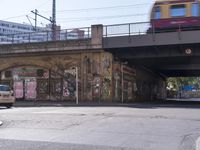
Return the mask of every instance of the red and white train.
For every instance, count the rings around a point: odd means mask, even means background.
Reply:
[[[156,32],[172,31],[180,29],[183,30],[187,30],[200,29],[200,0],[157,0],[154,4],[153,9],[152,7],[151,15],[150,19],[151,25],[150,31],[153,30]]]

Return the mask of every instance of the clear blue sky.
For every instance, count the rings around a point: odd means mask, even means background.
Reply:
[[[114,24],[134,22],[139,22],[148,21],[149,17],[150,10],[154,1],[155,0],[70,0],[56,0],[57,17],[56,15],[57,20],[57,24],[61,25],[62,28],[87,27],[93,24]],[[41,15],[49,18],[51,16],[52,4],[52,0],[0,0],[1,3],[0,8],[0,20],[2,20],[21,23],[26,22],[24,23],[29,23],[29,22],[26,16],[27,14],[30,17],[34,18],[34,16],[31,12],[31,10],[37,9]],[[38,18],[38,26],[43,26],[49,22],[43,19]],[[30,19],[33,24],[34,24],[34,20]]]

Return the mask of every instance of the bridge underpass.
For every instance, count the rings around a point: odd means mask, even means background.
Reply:
[[[112,53],[115,59],[125,62],[128,62],[129,65],[135,66],[137,71],[143,68],[145,70],[150,74],[151,73],[156,74],[155,78],[159,78],[162,79],[158,82],[165,82],[165,86],[159,86],[162,88],[166,88],[166,79],[169,77],[183,77],[200,76],[200,38],[199,40],[200,30],[192,31],[183,31],[179,30],[174,32],[156,33],[148,34],[144,32],[141,33],[131,32],[131,30],[126,30],[127,32],[120,33],[112,30],[113,26],[108,27],[108,30],[110,27],[110,32],[108,31],[103,40],[103,45],[105,50]],[[115,28],[118,28],[119,31],[121,31],[121,25],[116,25]],[[151,79],[146,81],[147,83],[151,82]],[[137,76],[137,80],[141,81],[141,77],[140,80]],[[143,92],[142,88],[139,93]]]
[[[138,48],[127,48],[113,49],[109,49],[108,51],[114,54],[115,57],[124,60],[122,61],[127,61],[131,64],[135,65],[136,66],[142,66],[165,77],[178,77],[199,76],[200,74],[200,45],[196,45],[194,48],[194,45],[189,45],[185,46],[162,46]],[[187,51],[191,51],[192,52],[188,54]]]

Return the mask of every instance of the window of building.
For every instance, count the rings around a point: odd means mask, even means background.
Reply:
[[[181,17],[186,16],[186,8],[184,4],[180,4],[182,5],[174,5],[170,7],[170,13],[171,17]]]
[[[155,10],[154,15],[154,19],[160,19],[161,17],[161,10],[159,6],[155,7],[155,8],[154,12]]]
[[[191,8],[192,10],[191,11],[191,15],[194,16],[199,16],[200,12],[199,14],[199,4],[197,3],[193,3]]]

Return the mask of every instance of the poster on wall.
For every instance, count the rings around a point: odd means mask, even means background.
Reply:
[[[37,83],[35,78],[30,78],[32,79],[25,79],[25,98],[28,99],[36,99],[36,94],[37,96],[36,92],[37,93],[36,91]]]
[[[14,87],[13,85],[15,98],[23,98],[23,91],[24,93],[23,88],[23,81],[14,81]]]

